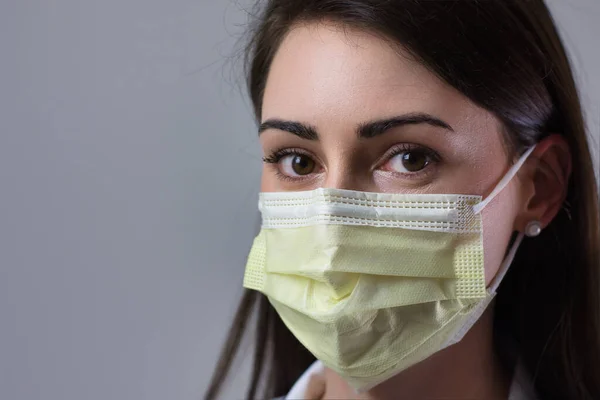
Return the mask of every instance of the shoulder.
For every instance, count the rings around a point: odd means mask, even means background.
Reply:
[[[320,398],[324,391],[324,365],[319,361],[315,361],[302,375],[294,385],[287,395],[272,400],[281,400],[303,398]],[[509,391],[509,395],[508,400],[539,400],[536,395],[529,375],[522,365],[518,364],[516,367]]]

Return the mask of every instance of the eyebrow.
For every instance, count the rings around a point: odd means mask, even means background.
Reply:
[[[308,125],[298,122],[292,121],[288,121],[277,119],[270,119],[260,124],[259,131],[258,130],[259,135],[263,132],[268,129],[276,129],[288,132],[293,134],[301,138],[309,140],[318,140],[318,134],[316,129],[312,126]]]
[[[432,126],[439,127],[454,132],[453,128],[446,122],[432,115],[425,113],[410,113],[388,118],[371,121],[359,124],[356,129],[356,133],[359,138],[372,138],[383,134],[393,128],[406,125],[427,124]],[[261,124],[258,131],[259,135],[267,129],[277,129],[291,133],[301,138],[309,140],[318,140],[319,136],[316,127],[295,121],[290,121],[278,119],[269,119]]]

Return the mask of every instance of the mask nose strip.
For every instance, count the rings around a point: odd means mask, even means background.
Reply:
[[[516,174],[532,152],[536,146],[534,145],[527,150],[519,159],[508,171],[505,175],[496,186],[492,192],[485,199],[479,203],[473,206],[473,212],[476,214],[480,213],[487,204],[492,201],[495,196],[502,191],[511,180]]]

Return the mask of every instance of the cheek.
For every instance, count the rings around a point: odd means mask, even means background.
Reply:
[[[497,273],[506,253],[513,230],[515,216],[516,212],[512,185],[508,185],[505,189],[496,196],[482,211],[483,227],[484,260],[486,284],[488,285]]]
[[[276,178],[272,174],[265,170],[269,166],[263,165],[261,177],[261,186],[260,190],[263,192],[274,192],[282,190],[278,186]]]

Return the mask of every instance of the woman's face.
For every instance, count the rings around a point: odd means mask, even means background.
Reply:
[[[479,107],[412,59],[401,49],[372,34],[329,23],[296,25],[281,44],[271,66],[264,94],[260,140],[265,159],[261,185],[261,191],[301,191],[324,187],[376,192],[411,193],[442,193],[488,195],[509,168],[509,161],[503,146],[500,123],[492,114]],[[519,181],[515,179],[483,210],[486,280],[493,278],[504,255],[519,207]]]

